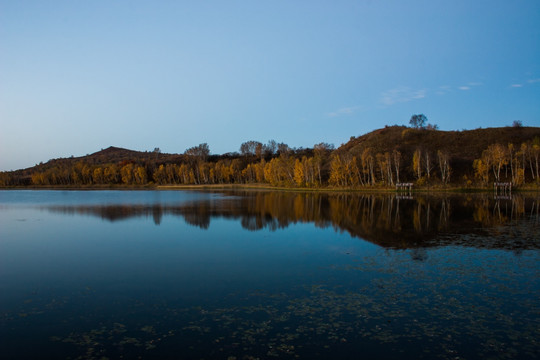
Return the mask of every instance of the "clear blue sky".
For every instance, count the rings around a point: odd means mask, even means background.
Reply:
[[[525,126],[540,126],[540,1],[446,1],[72,1],[0,1],[0,170],[25,168],[56,157],[81,156],[112,145],[143,151],[159,147],[164,152],[181,153],[187,148],[207,141],[213,154],[237,151],[241,143],[248,140],[284,142],[294,147],[310,147],[322,141],[339,145],[354,137],[388,125],[407,124],[412,114],[423,113],[443,130],[458,130],[511,125],[514,120],[521,120]]]

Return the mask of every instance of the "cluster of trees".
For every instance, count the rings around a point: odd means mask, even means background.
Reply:
[[[529,130],[519,128],[508,138],[508,145],[500,145],[501,137],[498,132],[479,146],[475,146],[474,138],[459,145],[459,149],[447,142],[441,145],[441,134],[455,140],[463,135],[431,131],[436,129],[436,125],[427,124],[427,118],[422,114],[412,116],[410,122],[412,128],[399,133],[401,128],[381,130],[395,137],[387,137],[379,131],[353,141],[335,151],[333,144],[321,143],[307,149],[294,149],[285,144],[271,140],[266,144],[256,141],[248,141],[241,144],[238,152],[221,155],[211,155],[209,146],[205,143],[187,149],[182,155],[164,154],[157,148],[151,153],[141,153],[124,149],[110,148],[89,156],[77,159],[57,159],[30,169],[13,172],[0,172],[0,186],[35,185],[40,186],[129,185],[144,186],[150,184],[168,185],[243,184],[256,183],[276,186],[316,188],[329,186],[340,188],[390,187],[402,182],[415,182],[417,186],[428,185],[446,186],[451,183],[470,186],[475,178],[477,183],[485,186],[493,182],[511,182],[516,186],[531,182],[540,184],[540,138],[531,136],[513,137]],[[468,158],[455,152],[469,146],[467,153],[474,154]],[[414,136],[408,136],[411,131]]]
[[[111,185],[118,184],[143,186],[149,184],[239,184],[260,183],[275,186],[302,187],[322,187],[327,186],[344,188],[389,187],[403,181],[415,181],[417,185],[436,184],[446,185],[450,182],[452,171],[450,154],[440,150],[436,152],[418,149],[404,157],[397,149],[391,152],[377,153],[370,147],[365,147],[358,157],[342,151],[334,151],[333,145],[322,143],[315,145],[313,149],[291,149],[287,145],[271,142],[265,145],[254,140],[241,144],[239,155],[209,160],[210,150],[206,143],[187,149],[180,163],[159,163],[147,161],[124,161],[116,164],[94,165],[81,160],[72,164],[57,165],[42,171],[36,171],[31,174],[31,185]],[[520,147],[510,144],[504,146],[497,143],[489,146],[473,164],[474,174],[479,183],[487,185],[492,181],[508,181],[519,187],[527,181],[540,182],[540,139],[536,138],[532,141],[522,143]],[[3,172],[0,185],[9,185],[9,179]]]
[[[124,161],[117,164],[95,165],[89,164],[82,160],[71,165],[67,164],[54,166],[42,171],[32,173],[30,182],[34,185],[97,185],[104,184],[145,185],[151,183],[163,185],[168,184],[229,184],[266,183],[276,186],[282,185],[291,186],[324,186],[327,178],[326,164],[334,145],[323,143],[315,145],[313,149],[292,149],[288,145],[271,140],[268,144],[252,141],[244,142],[240,148],[240,154],[236,154],[209,159],[210,151],[208,144],[204,143],[186,150],[182,159],[177,163],[160,163],[149,161]]]
[[[440,150],[434,155],[430,151],[417,149],[412,156],[411,165],[403,164],[403,155],[396,149],[391,152],[375,153],[371,147],[367,147],[362,151],[360,159],[347,153],[342,154],[334,153],[330,164],[331,168],[329,180],[329,185],[340,187],[392,186],[402,181],[403,173],[414,176],[418,185],[428,184],[436,180],[445,185],[449,183],[451,171],[449,154]]]
[[[240,148],[241,156],[220,158],[215,161],[208,161],[210,152],[207,144],[203,144],[187,149],[181,163],[170,163],[134,162],[124,161],[118,164],[94,165],[79,161],[70,166],[55,166],[43,171],[34,172],[31,176],[32,185],[95,185],[118,184],[143,186],[152,183],[161,185],[172,184],[181,184],[185,185],[266,183],[275,186],[318,187],[327,186],[347,188],[355,188],[371,186],[392,186],[402,181],[403,174],[413,174],[420,185],[437,179],[444,184],[449,183],[451,170],[449,155],[440,151],[435,155],[417,148],[412,157],[412,163],[408,165],[403,163],[402,155],[399,151],[376,153],[369,147],[364,149],[359,159],[347,152],[334,151],[333,145],[325,143],[316,144],[313,149],[294,150],[285,145],[271,142],[267,146],[253,140],[242,144]]]
[[[522,143],[520,148],[511,143],[506,146],[497,143],[490,145],[487,149],[483,151],[481,158],[475,160],[473,164],[476,178],[484,184],[488,184],[492,180],[496,182],[506,181],[518,186],[524,184],[527,178],[531,179],[533,182],[540,183],[540,169],[539,165],[540,151],[540,138],[535,138],[534,140]]]

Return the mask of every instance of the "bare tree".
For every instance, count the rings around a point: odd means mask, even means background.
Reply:
[[[396,174],[396,183],[399,183],[400,181],[399,177],[400,171],[401,154],[399,151],[395,150],[393,150],[392,155],[395,170]]]
[[[262,147],[262,143],[261,143],[257,141],[249,141],[242,143],[240,147],[240,153],[245,156],[251,156],[256,155],[261,152]]]
[[[441,180],[445,185],[449,182],[451,169],[450,170],[449,160],[449,156],[446,152],[442,152],[440,149],[437,153],[438,157],[439,165],[441,176]]]

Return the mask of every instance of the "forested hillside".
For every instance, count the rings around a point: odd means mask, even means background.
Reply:
[[[540,127],[522,127],[522,126],[455,131],[444,131],[422,128],[410,128],[403,126],[392,126],[377,130],[351,140],[337,149],[334,155],[343,157],[343,162],[352,163],[353,156],[363,176],[363,183],[374,183],[381,182],[392,183],[392,176],[394,181],[411,181],[422,184],[453,183],[461,186],[474,185],[485,185],[490,181],[509,181],[517,185],[538,180],[538,159],[540,148]]]
[[[153,151],[141,152],[113,147],[108,148],[87,156],[54,159],[27,169],[0,173],[0,186],[91,186],[98,185],[129,186],[201,184],[267,184],[273,186],[321,188],[387,188],[401,182],[411,182],[418,186],[457,186],[461,187],[486,186],[494,181],[512,182],[514,186],[537,186],[539,182],[540,128],[519,126],[458,131],[439,131],[432,127],[419,127],[391,126],[357,137],[335,149],[333,145],[321,143],[307,149],[296,149],[271,140],[266,144],[256,141],[248,141],[240,145],[239,152],[217,155],[211,154],[208,144],[202,144],[188,149],[182,154],[164,154],[157,148]]]

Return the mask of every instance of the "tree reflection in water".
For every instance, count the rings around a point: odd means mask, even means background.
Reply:
[[[222,195],[137,192],[116,194],[87,192],[66,198],[61,193],[43,194],[48,202],[32,202],[28,213],[21,205],[6,208],[3,237],[4,299],[0,322],[4,329],[1,354],[26,354],[25,358],[40,357],[42,345],[62,358],[271,358],[353,358],[360,353],[369,358],[502,358],[536,358],[538,353],[538,257],[540,225],[540,196],[495,197],[489,194],[416,196],[393,194],[330,193],[242,191]],[[54,213],[54,221],[22,222],[18,219],[38,219],[36,206]],[[55,213],[80,217],[73,220]],[[355,239],[366,239],[377,247]],[[314,226],[328,231],[313,231]]]
[[[273,231],[297,223],[311,223],[320,228],[333,227],[336,231],[348,233],[352,236],[364,239],[383,247],[400,249],[447,245],[459,245],[479,247],[513,249],[537,249],[540,245],[536,240],[540,222],[540,198],[521,195],[509,197],[494,197],[490,195],[440,195],[411,197],[393,194],[310,193],[290,192],[241,191],[227,193],[228,197],[218,200],[206,200],[183,203],[176,206],[157,203],[140,205],[108,205],[50,206],[45,208],[51,211],[64,213],[96,216],[112,222],[135,217],[152,217],[156,225],[160,224],[164,215],[181,216],[186,223],[204,229],[208,229],[212,218],[239,219],[243,228],[252,231],[267,229]],[[422,254],[418,253],[418,259],[422,259]],[[471,235],[464,239],[463,234]]]

